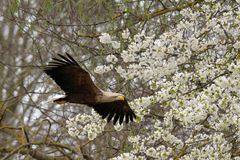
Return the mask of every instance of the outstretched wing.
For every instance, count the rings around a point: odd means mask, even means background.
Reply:
[[[64,56],[60,54],[58,54],[59,58],[53,58],[53,60],[48,64],[44,70],[44,72],[52,78],[60,87],[66,94],[71,93],[76,93],[80,95],[83,94],[90,94],[95,95],[101,92],[101,91],[93,82],[88,72],[81,68],[77,62],[68,54],[66,52],[66,56]]]
[[[116,123],[119,119],[119,124],[122,124],[125,116],[125,122],[128,123],[130,119],[132,122],[136,117],[135,113],[133,111],[130,107],[126,100],[124,101],[116,101],[112,102],[104,103],[97,104],[93,106],[94,110],[101,115],[104,120],[106,117],[108,122],[112,120],[110,119],[113,119],[113,123],[116,124]]]

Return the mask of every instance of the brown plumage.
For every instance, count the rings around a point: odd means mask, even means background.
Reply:
[[[119,124],[122,124],[125,116],[125,122],[128,123],[130,119],[132,122],[136,115],[130,107],[126,99],[123,95],[118,93],[108,92],[103,91],[94,84],[88,72],[81,68],[77,62],[68,54],[66,52],[66,56],[59,54],[59,58],[54,58],[47,66],[43,71],[52,78],[60,87],[64,91],[66,95],[63,97],[55,100],[56,103],[61,104],[66,102],[82,104],[85,104],[90,107],[94,108],[95,111],[101,115],[103,119],[107,118],[108,123],[112,118],[114,125],[119,119]]]

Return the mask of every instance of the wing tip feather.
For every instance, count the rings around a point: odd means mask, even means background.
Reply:
[[[125,121],[126,124],[130,123],[128,122],[133,122],[136,117],[136,116],[133,110],[128,106],[129,108],[127,110],[123,107],[118,107],[110,105],[100,104],[102,105],[99,105],[93,106],[94,110],[99,114],[101,115],[103,119],[106,119],[108,123],[112,120],[114,125],[115,125],[118,121],[120,125]]]
[[[79,66],[79,65],[70,54],[66,53],[66,55],[58,54],[57,53],[58,57],[54,57],[53,56],[52,61],[50,61],[48,65],[45,67],[43,71],[45,72],[51,70],[52,70],[59,67],[67,66],[71,65],[75,66]]]

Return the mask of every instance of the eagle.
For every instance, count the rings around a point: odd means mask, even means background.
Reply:
[[[113,119],[114,126],[119,119],[120,126],[123,122],[125,117],[126,125],[130,120],[132,121],[137,118],[134,112],[130,107],[125,96],[123,94],[111,92],[104,91],[95,85],[91,78],[89,73],[85,70],[75,61],[73,57],[67,53],[64,55],[58,54],[58,57],[52,58],[48,65],[44,68],[44,72],[53,79],[56,83],[66,94],[62,97],[54,100],[55,103],[59,104],[63,104],[68,102],[70,103],[83,104],[93,108],[97,113],[101,115],[103,119],[107,119],[107,122],[109,122]]]

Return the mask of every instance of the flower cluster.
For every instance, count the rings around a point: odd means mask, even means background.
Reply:
[[[116,41],[115,40],[114,42],[108,33],[102,33],[102,34],[99,38],[100,42],[104,44],[111,44],[114,49],[119,49],[120,47],[120,43]]]
[[[138,135],[133,135],[128,138],[132,145],[132,152],[122,154],[114,159],[135,159],[139,158],[174,159],[224,159],[239,158],[240,156],[235,155],[235,149],[239,148],[240,118],[240,53],[240,17],[239,3],[233,2],[232,7],[218,1],[208,0],[215,3],[205,3],[197,6],[198,9],[190,8],[184,8],[177,15],[182,17],[178,24],[172,29],[163,33],[158,36],[147,33],[143,31],[135,35],[130,35],[129,29],[122,32],[122,43],[127,43],[127,48],[120,50],[120,47],[114,47],[114,43],[121,43],[112,40],[111,36],[105,33],[100,36],[100,42],[104,44],[111,44],[118,55],[109,55],[105,58],[108,64],[96,67],[96,72],[102,74],[113,69],[125,80],[134,83],[140,82],[144,84],[143,89],[148,88],[151,94],[144,94],[145,96],[133,100],[130,104],[135,111],[139,118],[140,123],[144,123],[144,127],[138,131]]]
[[[101,119],[101,118],[93,109],[91,115],[83,114],[78,114],[78,115],[74,117],[69,119],[66,123],[67,123],[66,127],[68,128],[68,133],[72,136],[87,136],[89,140],[92,140],[96,138],[98,134],[102,133],[106,124],[106,121]]]
[[[111,160],[142,160],[146,159],[142,156],[137,156],[132,153],[124,153],[120,155],[120,156],[112,158]]]

